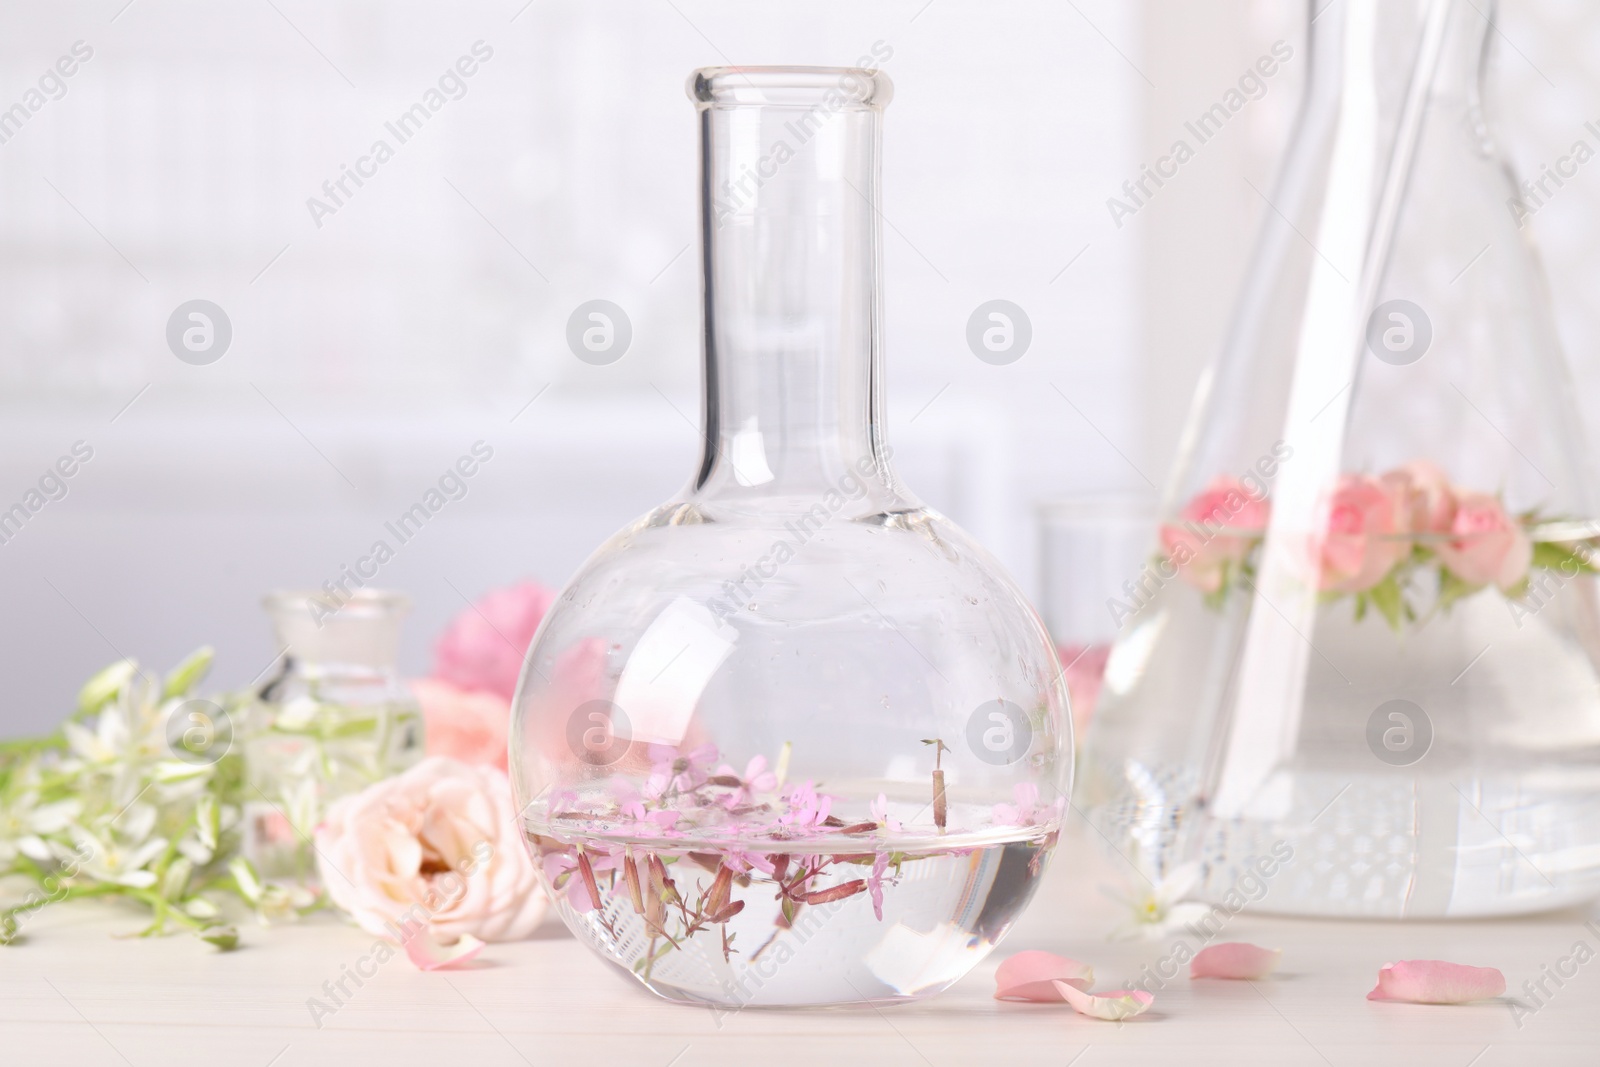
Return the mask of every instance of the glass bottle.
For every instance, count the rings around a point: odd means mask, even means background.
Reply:
[[[514,707],[511,770],[526,832],[563,919],[597,953],[668,1000],[733,1007],[900,1001],[947,988],[990,951],[1030,898],[1057,837],[1070,771],[1070,728],[1059,666],[1040,619],[986,551],[903,489],[891,466],[883,414],[879,201],[880,117],[892,89],[884,74],[853,68],[712,68],[695,73],[688,86],[700,118],[704,360],[703,452],[687,488],[601,545],[554,604],[529,650]]]
[[[420,707],[397,673],[400,624],[411,603],[402,593],[362,588],[336,606],[319,593],[282,591],[269,594],[264,600],[283,659],[278,674],[262,685],[246,710],[244,852],[262,878],[307,886],[319,882],[311,836],[332,802],[414,765],[422,756],[423,728]]]
[[[1538,198],[1515,181],[1485,122],[1481,91],[1493,7],[1461,0],[1337,0],[1310,5],[1308,90],[1225,348],[1201,386],[1167,499],[1159,548],[1128,600],[1087,747],[1079,799],[1100,831],[1152,877],[1197,863],[1201,896],[1221,901],[1263,869],[1273,873],[1254,906],[1280,912],[1335,916],[1450,917],[1508,914],[1558,907],[1600,895],[1600,610],[1591,560],[1599,528],[1593,475],[1536,257],[1523,226]]]

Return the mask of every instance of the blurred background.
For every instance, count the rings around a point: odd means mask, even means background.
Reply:
[[[477,442],[493,456],[373,579],[414,597],[401,666],[420,675],[438,627],[487,588],[527,577],[560,587],[599,541],[685,484],[697,453],[696,121],[682,84],[693,67],[728,63],[853,65],[876,50],[898,90],[885,118],[885,267],[890,433],[905,482],[989,546],[1050,613],[1103,611],[1104,592],[1046,591],[1037,516],[1059,498],[1112,495],[1136,503],[1158,497],[1199,372],[1217,350],[1301,91],[1306,3],[1298,0],[1059,0],[757,3],[711,0],[409,2],[274,0],[108,0],[38,3],[0,3],[0,509],[23,503],[29,516],[0,530],[0,661],[7,683],[0,734],[51,728],[88,672],[124,654],[164,667],[201,642],[218,646],[217,683],[243,686],[266,670],[276,653],[259,600],[267,589],[336,581]],[[1500,9],[1490,108],[1514,165],[1529,174],[1566,153],[1600,114],[1600,8],[1546,0],[1507,0]],[[1600,271],[1600,171],[1582,170],[1532,220],[1586,417],[1600,419],[1600,305],[1585,298]],[[1129,214],[1107,209],[1124,187],[1281,40],[1294,55],[1182,169]],[[634,331],[624,358],[600,367],[576,359],[564,340],[569,315],[593,298],[617,303]],[[1024,357],[1000,367],[976,359],[964,339],[969,315],[992,298],[1020,305],[1033,327]],[[231,334],[219,359],[185,363],[168,344],[169,319],[193,299],[220,307]],[[434,105],[397,135],[388,128],[420,103]],[[64,455],[77,457],[70,478],[45,478]]]

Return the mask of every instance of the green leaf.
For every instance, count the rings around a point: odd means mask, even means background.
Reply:
[[[260,901],[264,888],[253,866],[244,856],[236,856],[228,863],[228,868],[240,893],[250,904],[255,905]]]
[[[165,677],[162,694],[163,699],[187,695],[193,687],[208,673],[214,658],[214,650],[209,646],[202,646],[187,657]]]
[[[1373,606],[1396,632],[1401,632],[1405,608],[1403,593],[1394,573],[1392,572],[1380,582],[1367,591],[1367,597]]]
[[[1600,573],[1594,562],[1594,549],[1586,542],[1567,543],[1557,542],[1537,542],[1533,545],[1532,566],[1559,571],[1563,574],[1571,576],[1581,573]]]
[[[1457,602],[1476,593],[1484,587],[1467,583],[1447,568],[1441,568],[1439,582],[1438,605],[1441,610],[1447,610]]]
[[[119,694],[136,672],[138,664],[130,659],[124,659],[107,666],[88,680],[79,692],[77,707],[79,716],[87,716],[98,711]]]
[[[220,950],[227,951],[234,950],[238,946],[239,936],[236,929],[232,926],[214,925],[202,929],[198,934],[200,939],[215,946]]]
[[[180,900],[187,888],[193,872],[193,863],[185,857],[180,857],[172,862],[162,879],[160,887],[161,896],[169,900]]]

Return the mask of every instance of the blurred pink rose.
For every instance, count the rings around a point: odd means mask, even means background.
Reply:
[[[509,701],[494,693],[464,690],[438,678],[413,680],[410,685],[423,711],[427,755],[447,757],[471,764],[482,764],[506,770],[508,749]]]
[[[409,770],[337,801],[315,833],[319,870],[332,900],[370,934],[405,943],[423,932],[436,944],[447,945],[468,937],[489,941],[518,940],[531,934],[548,906],[515,819],[510,785],[504,773],[492,768],[469,766],[443,757],[429,757]]]
[[[1507,513],[1500,501],[1494,495],[1478,492],[1460,494],[1449,531],[1451,539],[1435,546],[1435,551],[1447,568],[1463,581],[1471,585],[1493,584],[1508,593],[1528,575],[1532,560],[1532,543],[1516,518]]]
[[[527,582],[487,592],[476,604],[455,616],[435,645],[435,675],[461,688],[495,693],[509,701],[513,696],[525,653],[539,625],[557,594],[535,583]]]
[[[1161,549],[1188,583],[1208,593],[1221,589],[1229,564],[1244,560],[1254,541],[1264,531],[1270,517],[1270,503],[1265,499],[1258,499],[1237,479],[1220,475],[1185,505],[1179,516],[1179,522],[1162,525],[1160,532]],[[1235,531],[1224,535],[1222,530]]]
[[[1082,747],[1102,684],[1104,671],[1109,658],[1110,644],[1077,645],[1060,645],[1058,652],[1063,667],[1069,695],[1075,742]]]
[[[1444,534],[1450,531],[1456,508],[1455,492],[1444,472],[1430,461],[1418,460],[1386,473],[1380,479],[1398,498],[1405,527],[1413,534]]]
[[[1344,593],[1362,592],[1380,583],[1411,550],[1403,486],[1365,475],[1341,475],[1330,502],[1326,531],[1313,545],[1318,587],[1322,590]]]

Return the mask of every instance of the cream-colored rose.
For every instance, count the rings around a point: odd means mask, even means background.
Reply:
[[[510,941],[529,936],[548,907],[515,820],[509,781],[504,773],[492,767],[470,766],[444,757],[430,757],[406,772],[336,802],[315,834],[319,868],[332,900],[368,932],[404,943],[421,928],[438,944],[448,945],[468,936],[487,941]]]

